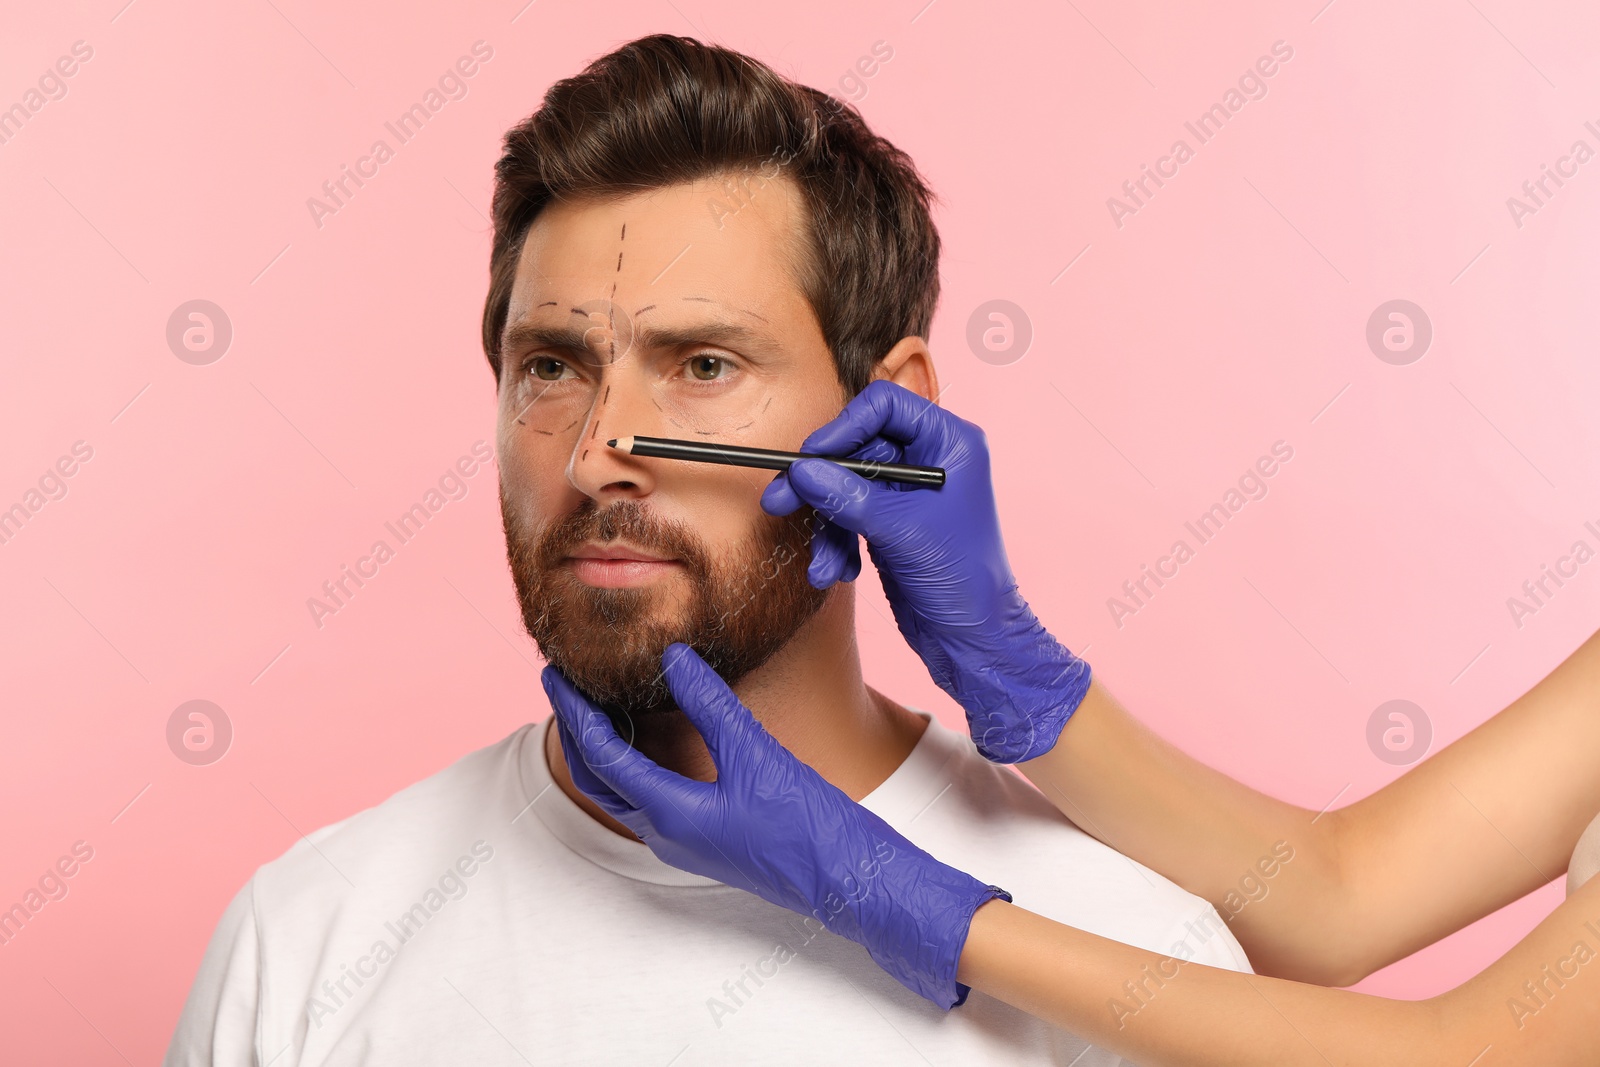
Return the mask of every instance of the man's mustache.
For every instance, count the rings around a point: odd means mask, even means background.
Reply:
[[[542,569],[549,570],[559,566],[572,550],[589,541],[607,542],[620,539],[657,554],[679,558],[694,574],[706,573],[708,556],[700,542],[685,525],[667,522],[652,514],[636,501],[619,501],[602,508],[591,499],[585,498],[571,513],[549,526],[540,537],[534,553],[535,560]]]

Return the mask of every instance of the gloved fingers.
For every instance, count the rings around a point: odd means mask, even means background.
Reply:
[[[675,795],[695,783],[677,774],[667,771],[639,752],[617,734],[608,716],[584,696],[555,667],[547,666],[540,676],[556,714],[564,724],[582,762],[589,771],[624,802],[634,808],[647,809],[653,797],[664,794],[679,804],[683,801]]]
[[[905,445],[880,436],[875,436],[859,447],[851,454],[851,458],[883,463],[900,463],[905,461]]]
[[[931,429],[944,430],[943,418],[954,418],[925,398],[885,379],[872,381],[849,402],[839,416],[811,433],[803,442],[800,451],[825,455],[848,455],[874,437],[879,436],[907,445]]]
[[[790,514],[806,502],[792,487],[785,472],[779,471],[764,490],[760,502],[763,509],[770,514],[783,517]],[[882,463],[905,463],[905,448],[902,444],[879,437],[874,437],[852,452],[848,457]],[[892,488],[895,483],[885,483],[885,487]]]
[[[837,581],[852,581],[860,572],[859,535],[850,530],[831,522],[822,521],[812,536],[812,557],[808,567],[808,579],[811,585],[819,590],[828,588]]]
[[[590,768],[561,715],[557,713],[555,724],[569,771],[575,785],[588,796],[608,814],[622,822],[639,810],[627,803]]]
[[[790,484],[786,472],[780,471],[763,491],[760,501],[761,507],[770,514],[777,516],[787,516],[806,503],[794,490]]]
[[[674,641],[663,654],[664,675],[678,707],[702,735],[718,773],[719,781],[735,769],[730,761],[743,742],[766,733],[719,674],[687,644]]]
[[[859,543],[852,535],[847,565],[839,580],[852,583],[860,574],[862,567]]]
[[[854,472],[825,459],[807,459],[794,462],[788,472],[788,483],[791,489],[831,522],[866,537],[871,542],[892,532],[893,514],[898,498],[911,494],[890,493]]]

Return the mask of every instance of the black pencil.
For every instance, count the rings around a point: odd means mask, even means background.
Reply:
[[[807,458],[822,458],[838,464],[866,478],[937,487],[944,485],[945,472],[942,468],[862,460],[715,443],[632,435],[607,441],[607,445],[633,455],[777,470],[786,470],[796,460]]]

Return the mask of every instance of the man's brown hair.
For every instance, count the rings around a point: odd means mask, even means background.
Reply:
[[[535,217],[551,200],[616,196],[751,169],[770,179],[776,171],[795,182],[807,207],[807,230],[798,236],[797,281],[817,318],[848,396],[856,395],[871,379],[874,365],[905,335],[927,337],[939,292],[939,237],[929,212],[933,195],[906,154],[870,130],[853,106],[784,78],[764,64],[730,49],[664,33],[637,39],[592,62],[582,73],[551,85],[539,109],[505,135],[492,202],[494,232],[482,342],[498,383],[501,374],[500,343],[523,239]]]

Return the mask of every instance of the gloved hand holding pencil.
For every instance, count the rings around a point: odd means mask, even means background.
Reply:
[[[808,578],[817,589],[854,578],[861,569],[856,534],[864,536],[901,633],[926,664],[935,682],[964,708],[974,742],[985,757],[997,763],[1020,763],[1048,752],[1089,689],[1092,671],[1044,628],[1021,595],[1007,559],[994,498],[986,438],[981,428],[892,382],[877,379],[850,401],[841,414],[805,438],[801,452],[944,468],[945,484],[938,488],[869,480],[826,459],[798,459],[765,489],[761,506],[770,513],[783,516],[808,503],[828,520],[814,532]]]

